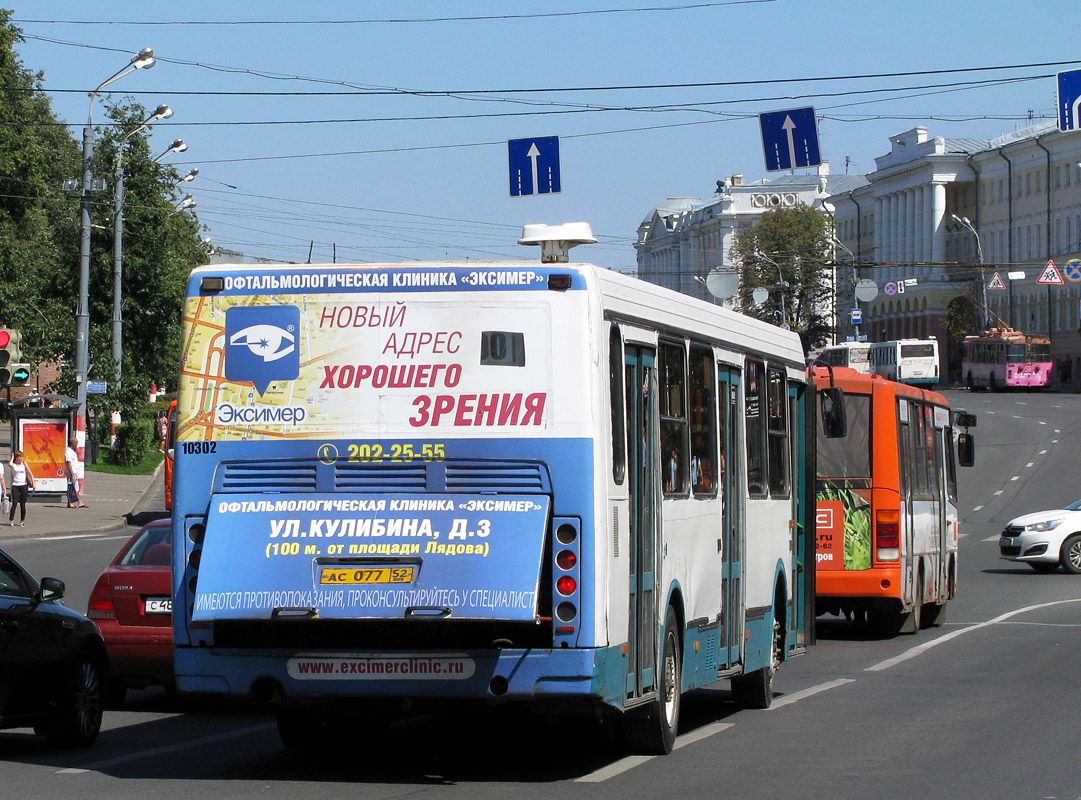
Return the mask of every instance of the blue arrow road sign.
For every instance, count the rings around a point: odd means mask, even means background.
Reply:
[[[1057,76],[1058,94],[1059,127],[1060,131],[1074,131],[1081,130],[1081,68],[1071,71],[1059,72]]]
[[[559,193],[561,189],[560,183],[559,140],[557,136],[508,140],[510,191],[512,197],[538,194]]]
[[[818,166],[821,162],[816,116],[813,106],[759,114],[759,118],[764,150],[766,171],[775,171]]]

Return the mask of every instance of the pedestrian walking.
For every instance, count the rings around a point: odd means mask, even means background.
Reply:
[[[8,467],[11,471],[11,500],[9,514],[9,526],[25,527],[26,507],[30,492],[35,488],[35,479],[29,465],[25,463],[23,450],[14,450]],[[20,521],[16,524],[14,520],[17,505],[20,511]]]
[[[169,420],[166,412],[161,411],[155,421],[156,429],[156,438],[158,442],[158,448],[159,452],[165,453],[167,445]]]
[[[79,459],[76,448],[79,440],[73,435],[69,440],[68,447],[65,452],[65,473],[67,480],[67,508],[83,508],[87,507],[80,499],[81,482],[83,475],[83,466]]]

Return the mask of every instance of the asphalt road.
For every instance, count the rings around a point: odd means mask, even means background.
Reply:
[[[976,467],[961,471],[960,595],[950,603],[945,625],[913,636],[873,637],[833,618],[820,619],[818,645],[783,667],[778,677],[778,697],[769,711],[737,711],[725,683],[686,698],[677,750],[667,758],[624,757],[594,725],[552,726],[527,717],[507,714],[417,719],[395,724],[382,740],[322,741],[314,754],[302,756],[282,749],[271,717],[242,711],[190,707],[158,690],[134,691],[121,709],[108,712],[100,741],[87,751],[55,751],[25,731],[0,732],[0,775],[23,796],[38,798],[145,798],[189,800],[192,796],[286,798],[376,798],[410,796],[504,800],[510,794],[529,797],[709,798],[1081,798],[1081,720],[1081,576],[1045,575],[998,559],[997,537],[1007,519],[1022,513],[1054,506],[1081,497],[1077,468],[1081,442],[1081,396],[949,393],[952,404],[978,414]],[[115,535],[6,541],[4,546],[38,575],[53,574],[68,581],[70,605],[82,610],[99,569],[119,547],[123,537]]]

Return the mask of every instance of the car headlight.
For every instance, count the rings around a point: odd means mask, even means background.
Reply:
[[[1052,530],[1059,526],[1063,520],[1061,519],[1053,519],[1029,524],[1024,527],[1026,531],[1040,532]]]

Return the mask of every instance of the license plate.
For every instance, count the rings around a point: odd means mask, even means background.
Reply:
[[[145,603],[144,610],[145,614],[171,614],[172,610],[172,597],[150,597],[145,599]]]
[[[371,566],[323,567],[320,577],[321,585],[394,584],[402,584],[411,583],[414,578],[415,565],[404,566]]]
[[[1004,547],[1013,546],[1014,542],[1012,538],[1006,537],[1001,537],[999,541],[1000,547]]]

